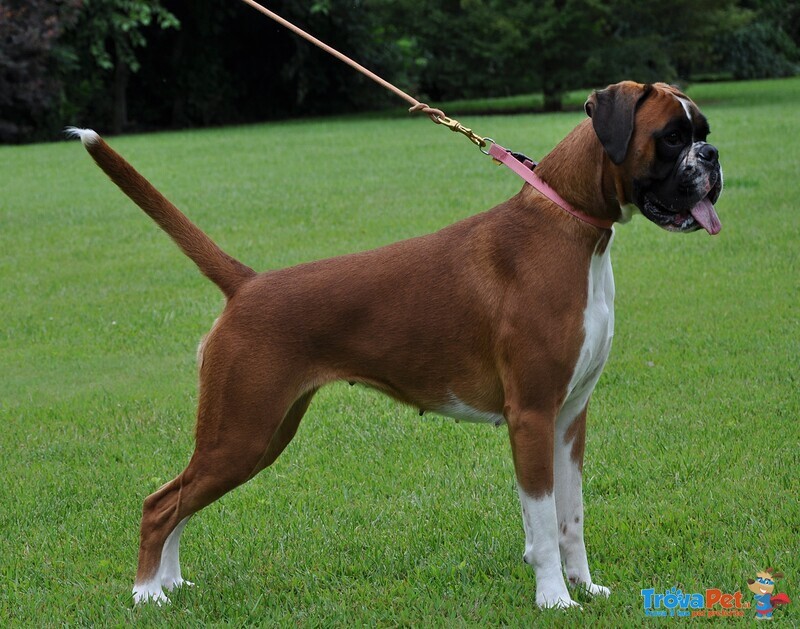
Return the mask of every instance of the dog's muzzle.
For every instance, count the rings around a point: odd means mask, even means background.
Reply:
[[[640,210],[650,220],[666,230],[676,232],[690,232],[702,228],[712,235],[718,234],[721,229],[721,223],[714,207],[721,193],[723,186],[723,178],[716,147],[704,142],[697,142],[686,151],[685,157],[679,161],[679,172],[675,178],[677,182],[674,194],[660,195],[651,190],[644,194]]]

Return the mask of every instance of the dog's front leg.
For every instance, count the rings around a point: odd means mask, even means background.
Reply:
[[[558,524],[554,488],[554,436],[555,418],[547,413],[524,410],[517,411],[507,410],[506,416],[508,423],[518,488],[521,503],[526,540],[523,560],[534,568],[536,579],[536,604],[541,607],[567,607],[577,605],[570,597],[563,576],[559,549]]]
[[[584,540],[583,529],[584,524],[582,490],[582,473],[585,439],[587,405],[577,414],[567,405],[562,410],[556,423],[554,482],[556,507],[558,519],[559,543],[561,556],[569,583],[583,588],[591,595],[610,596],[610,589],[592,582],[590,574]]]

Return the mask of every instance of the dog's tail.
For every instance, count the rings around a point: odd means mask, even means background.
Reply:
[[[93,130],[70,127],[65,130],[70,137],[78,137],[94,160],[115,184],[157,223],[195,263],[204,274],[220,288],[227,298],[232,297],[243,283],[255,274],[254,270],[231,257],[223,251],[126,161],[106,144],[101,137]]]

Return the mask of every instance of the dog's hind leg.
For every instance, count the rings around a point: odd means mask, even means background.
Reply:
[[[271,465],[279,456],[294,437],[300,422],[308,408],[312,400],[318,389],[312,389],[301,396],[293,403],[271,440],[265,453],[256,469],[253,471],[253,475]]]
[[[159,603],[168,601],[163,591],[186,583],[181,576],[178,547],[180,535],[189,517],[250,478],[273,462],[295,434],[299,422],[313,397],[313,391],[303,393],[294,401],[285,398],[290,387],[268,385],[259,377],[259,382],[245,381],[222,390],[212,385],[201,388],[195,451],[186,469],[177,477],[145,500],[142,515],[138,571],[133,591],[135,602],[155,601]]]

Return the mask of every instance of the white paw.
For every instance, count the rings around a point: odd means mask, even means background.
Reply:
[[[607,598],[610,596],[610,589],[606,587],[588,581],[588,582],[577,577],[569,577],[568,580],[571,587],[580,588],[588,594],[592,596],[603,596]]]
[[[162,589],[162,580],[156,577],[142,583],[135,583],[133,589],[134,603],[138,605],[153,602],[159,606],[170,603],[169,598],[164,593]]]
[[[161,586],[165,589],[171,591],[176,588],[183,587],[192,587],[196,584],[187,580],[177,577],[179,578],[169,578],[162,580]]]
[[[160,606],[163,604],[168,604],[171,602],[164,593],[159,585],[152,582],[149,582],[141,585],[134,585],[133,592],[134,601],[135,605],[153,602]]]
[[[550,608],[563,609],[573,607],[582,608],[576,601],[572,600],[568,594],[557,595],[551,596],[543,595],[537,592],[536,599],[536,603],[539,608],[545,609]]]
[[[609,588],[599,585],[591,583],[583,586],[590,595],[595,596],[603,596],[607,598],[609,597],[611,592]]]

